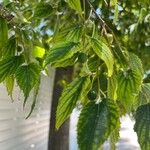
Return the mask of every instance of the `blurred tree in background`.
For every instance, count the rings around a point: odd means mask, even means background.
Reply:
[[[53,128],[56,120],[56,128],[58,129],[70,115],[74,108],[79,105],[82,110],[79,118],[78,127],[78,141],[79,149],[84,150],[96,150],[100,148],[105,141],[109,138],[111,143],[111,148],[115,150],[115,143],[118,141],[120,124],[119,118],[127,113],[132,115],[136,122],[134,129],[137,133],[139,142],[142,150],[150,150],[150,128],[149,124],[150,116],[150,77],[149,73],[150,65],[149,61],[150,51],[150,0],[141,0],[137,1],[125,0],[51,0],[11,0],[2,0],[0,6],[0,82],[4,82],[8,90],[8,94],[13,99],[12,94],[15,80],[24,94],[24,107],[26,103],[31,90],[33,90],[35,97],[29,113],[28,118],[34,109],[40,81],[41,74],[47,74],[48,64],[56,68],[56,74],[53,97],[53,104],[56,97],[56,102],[52,107],[54,120],[52,120]],[[72,65],[70,75],[62,69]],[[58,97],[62,89],[62,85],[64,89],[57,103]],[[67,79],[62,76],[64,72],[68,77]],[[57,85],[60,90],[57,96]],[[73,73],[72,83],[68,83],[67,80],[70,82]],[[50,134],[50,139],[54,138]],[[61,80],[58,85],[58,79]]]

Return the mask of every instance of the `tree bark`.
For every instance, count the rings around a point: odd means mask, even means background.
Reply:
[[[62,88],[58,83],[64,76],[67,77],[67,80],[70,81],[72,80],[73,68],[71,67],[67,67],[69,68],[60,68],[56,69],[55,77],[54,81],[54,85],[52,99],[50,119],[50,123],[49,136],[48,150],[69,150],[69,123],[70,123],[69,119],[62,125],[58,131],[57,132],[55,128],[56,116],[56,111],[58,103],[59,98],[62,92]]]

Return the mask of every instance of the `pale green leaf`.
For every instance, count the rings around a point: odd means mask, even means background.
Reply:
[[[7,90],[8,94],[11,98],[13,101],[13,95],[14,83],[14,79],[15,81],[14,75],[7,77],[5,80]]]
[[[9,58],[5,59],[4,59],[0,61],[0,82],[4,81],[6,77],[10,76],[14,74],[15,74],[15,73],[18,68],[23,62],[23,57],[21,56],[16,56],[12,57]]]
[[[113,0],[111,1],[113,6],[115,7],[114,12],[114,18],[113,22],[115,23],[118,19],[118,0]]]
[[[107,94],[108,98],[112,99],[113,100],[117,100],[117,85],[118,87],[116,75],[112,75],[112,77],[109,77],[108,80],[108,88],[107,86],[108,90],[107,88]]]
[[[79,13],[82,14],[82,10],[80,0],[66,0],[66,1],[70,7],[71,8],[75,10]]]
[[[23,91],[25,99],[24,102],[24,107],[26,103],[26,101],[29,96],[30,91],[32,90],[39,80],[40,74],[40,68],[37,64],[33,63],[31,63],[27,65],[23,65],[18,68],[16,72],[16,77],[17,83],[22,91]]]
[[[90,77],[80,77],[82,78],[77,78],[72,82],[68,85],[67,85],[62,94],[60,98],[59,103],[57,108],[56,121],[56,128],[58,129],[70,115],[75,107],[76,107],[76,104],[78,100],[82,100],[88,92],[89,88],[89,86],[91,83]]]
[[[108,69],[108,76],[110,76],[114,73],[113,72],[114,59],[110,49],[107,45],[103,40],[104,39],[97,40],[99,39],[92,38],[91,41],[92,46],[93,50],[97,55],[97,56],[105,62]]]
[[[135,124],[134,129],[137,134],[138,138],[138,141],[140,145],[142,150],[150,150],[150,102],[149,104],[143,105],[138,108],[136,112],[135,120],[136,120]]]
[[[79,47],[78,44],[71,42],[67,43],[64,43],[58,44],[52,47],[49,51],[46,57],[45,63],[46,65],[48,64],[57,63],[61,63],[61,62],[66,60],[72,57],[75,53],[79,51]]]
[[[45,54],[45,49],[41,47],[37,46],[35,46],[33,50],[33,56],[36,58],[43,58]]]
[[[117,105],[114,102],[114,101],[108,99],[104,99],[101,103],[97,104],[96,104],[92,102],[89,103],[84,107],[83,108],[80,115],[77,127],[78,137],[78,141],[79,149],[82,150],[98,150],[103,143],[107,140],[111,133],[115,129],[119,126],[119,114]]]

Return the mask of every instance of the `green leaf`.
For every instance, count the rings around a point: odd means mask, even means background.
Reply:
[[[45,63],[46,65],[48,64],[57,63],[61,63],[61,62],[66,60],[70,58],[78,51],[79,51],[79,47],[78,44],[71,42],[67,43],[64,43],[58,44],[51,48],[48,53],[46,57]]]
[[[135,104],[135,108],[140,107],[138,106],[150,103],[150,83],[146,83],[142,84],[141,92],[140,90],[138,97],[137,95],[137,98]]]
[[[36,58],[43,58],[45,54],[45,49],[41,47],[37,46],[35,46],[33,52],[33,56]]]
[[[6,86],[8,94],[11,98],[13,101],[13,95],[14,83],[14,79],[15,81],[14,75],[7,77],[5,83],[6,81]]]
[[[112,75],[112,77],[109,77],[108,80],[108,88],[107,86],[108,90],[107,88],[107,94],[108,98],[112,99],[113,100],[117,100],[117,89],[118,85],[116,75]]]
[[[4,81],[6,77],[10,76],[14,74],[15,74],[15,73],[18,68],[23,62],[23,57],[21,56],[15,56],[13,57],[1,60],[0,63],[0,82]]]
[[[33,93],[33,101],[31,107],[31,109],[29,113],[26,118],[27,119],[30,117],[35,107],[37,100],[38,93],[40,88],[40,77],[39,80],[35,85]]]
[[[115,6],[114,13],[114,18],[113,22],[115,23],[118,19],[118,0],[112,0],[112,5]]]
[[[6,20],[1,17],[0,18],[0,51],[4,46],[6,42],[7,44],[8,36],[8,28]]]
[[[111,133],[110,138],[110,146],[111,150],[116,150],[116,144],[119,140],[120,136],[119,134],[120,128],[120,126],[119,126]]]
[[[31,31],[29,31],[25,29],[24,29],[20,31],[20,35],[22,39],[21,40],[23,41],[21,41],[23,45],[24,51],[24,53],[23,53],[25,57],[25,58],[28,63],[32,61],[31,60],[33,56],[32,53],[33,55],[33,43],[31,39]]]
[[[118,87],[117,92],[118,98],[123,104],[127,110],[130,110],[133,105],[135,101],[136,96],[138,95],[141,88],[143,77],[143,70],[141,62],[139,58],[134,54],[130,53],[129,56],[129,66],[130,68],[125,71],[119,73],[118,78],[117,76]]]
[[[53,41],[56,43],[60,43],[60,41],[73,42],[78,43],[81,39],[83,31],[83,26],[79,24],[73,25],[75,24],[71,25],[73,24],[67,26],[66,24],[64,25],[61,27],[60,26],[59,32],[55,33],[57,34],[53,36]]]
[[[13,36],[9,38],[8,41],[5,46],[4,46],[2,50],[2,54],[4,58],[14,56],[16,51],[16,38],[17,37]]]
[[[149,150],[150,148],[150,102],[149,104],[143,105],[138,108],[136,112],[135,120],[136,120],[135,124],[134,129],[137,134],[138,138],[138,141],[140,145],[142,150]]]
[[[67,34],[66,38],[66,42],[67,41],[78,43],[79,42],[82,35],[83,30],[82,26],[78,25],[75,26],[71,29],[73,30],[69,30],[71,31]]]
[[[90,77],[80,77],[82,78],[77,78],[72,82],[68,85],[67,85],[62,94],[60,98],[59,103],[57,108],[56,121],[56,128],[58,129],[70,115],[75,107],[76,107],[76,104],[78,100],[82,100],[86,95],[87,94],[89,89],[89,85],[91,85],[91,82]]]
[[[52,6],[48,3],[41,2],[39,3],[38,3],[35,9],[34,16],[34,17],[39,18],[44,18],[50,16],[53,10]]]
[[[32,90],[39,80],[40,74],[40,69],[38,65],[34,63],[31,63],[27,65],[23,65],[18,68],[16,72],[16,77],[17,83],[22,91],[23,91],[25,99],[24,100],[24,106],[25,106],[27,99],[29,96],[30,91]]]
[[[93,50],[97,55],[97,56],[103,60],[105,62],[108,69],[108,76],[110,76],[114,73],[113,72],[114,59],[110,49],[107,45],[103,40],[104,39],[97,40],[99,39],[92,38],[91,41],[92,46]]]
[[[67,0],[65,1],[69,4],[70,8],[74,9],[75,10],[79,13],[82,14],[82,10],[80,0]]]
[[[101,102],[102,103],[96,104],[92,102],[89,103],[84,107],[83,108],[80,115],[77,127],[78,141],[79,149],[82,150],[98,150],[103,143],[107,140],[112,131],[118,127],[119,125],[119,117],[118,108],[116,104],[111,100],[107,99],[105,99]]]
[[[75,63],[77,59],[78,55],[78,53],[75,54],[70,58],[63,61],[52,63],[52,66],[56,68],[58,67],[62,67],[73,66]]]
[[[96,72],[98,67],[100,66],[100,61],[97,55],[95,56],[95,55],[89,58],[87,63],[88,67],[91,72]]]

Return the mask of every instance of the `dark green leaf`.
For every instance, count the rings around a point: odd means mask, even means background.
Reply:
[[[37,99],[38,94],[40,87],[40,78],[39,80],[35,85],[33,93],[33,101],[31,107],[31,109],[28,115],[27,115],[26,119],[28,119],[32,113],[35,107]]]
[[[15,73],[18,68],[23,62],[23,57],[21,56],[15,56],[10,58],[4,59],[1,61],[0,62],[0,82],[4,81],[6,77],[10,76],[14,74],[15,74]]]
[[[136,132],[138,137],[138,141],[140,144],[142,150],[149,150],[150,148],[150,102],[149,104],[143,105],[141,106],[137,109],[135,118],[136,122],[134,128],[135,132]]]
[[[87,63],[88,67],[91,72],[96,72],[98,67],[100,66],[100,61],[98,57],[99,56],[93,56],[89,58]]]
[[[90,77],[81,77],[76,79],[68,85],[67,86],[64,90],[60,98],[59,103],[57,108],[56,121],[56,128],[58,129],[63,123],[70,115],[75,107],[78,100],[82,100],[86,95],[88,93],[89,87],[89,86],[91,83]]]
[[[16,38],[17,37],[14,36],[10,37],[8,41],[5,46],[4,46],[2,50],[2,54],[4,58],[14,56],[16,51]]]
[[[56,64],[60,63],[61,66],[61,62],[66,60],[70,58],[78,51],[79,51],[79,49],[78,44],[70,42],[71,43],[66,43],[58,44],[51,48],[48,53],[45,61],[46,65],[49,64],[54,63],[58,63]]]
[[[8,28],[6,20],[1,17],[0,18],[0,51],[4,46],[6,42],[7,44],[8,36]]]
[[[24,107],[26,103],[26,101],[29,96],[30,91],[32,90],[39,80],[40,74],[40,69],[38,65],[34,63],[31,63],[27,65],[23,65],[18,68],[16,73],[16,77],[17,83],[22,91],[23,91],[25,99],[24,102]]]
[[[48,3],[47,3],[42,2],[38,3],[35,9],[34,17],[38,18],[42,18],[50,16],[53,10],[52,6]]]
[[[112,131],[119,126],[119,117],[118,108],[114,101],[108,99],[104,99],[101,103],[97,104],[91,102],[86,105],[81,112],[79,119],[78,126],[78,130],[77,128],[78,134],[78,139],[79,149],[82,150],[98,150],[103,143],[107,140]]]
[[[63,61],[52,63],[52,66],[55,67],[62,67],[73,66],[75,63],[77,59],[78,55],[78,53],[75,54],[70,58]]]

